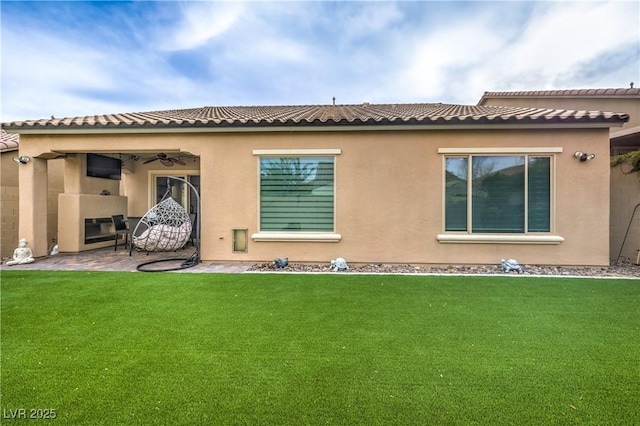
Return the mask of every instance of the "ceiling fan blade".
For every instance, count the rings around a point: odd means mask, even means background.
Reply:
[[[172,158],[173,162],[181,165],[186,165],[186,163],[182,160],[179,158]]]
[[[143,164],[147,164],[155,161],[159,159],[160,158],[151,158],[153,159],[149,159],[143,162]]]
[[[160,159],[160,161],[164,166],[171,167],[174,165],[174,162],[169,159]]]

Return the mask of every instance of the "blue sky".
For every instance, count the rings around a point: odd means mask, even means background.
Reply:
[[[1,1],[1,121],[185,108],[206,106],[330,104],[334,96],[339,104],[434,102],[476,104],[485,91],[626,87],[633,81],[640,88],[640,5],[638,1],[526,2],[383,1],[241,2],[189,1],[82,2],[42,1]]]

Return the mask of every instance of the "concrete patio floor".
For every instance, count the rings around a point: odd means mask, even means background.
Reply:
[[[78,253],[61,253],[40,258],[29,264],[8,266],[3,261],[0,270],[33,270],[100,271],[137,271],[137,266],[143,263],[157,260],[178,259],[185,260],[195,252],[195,248],[190,246],[174,252],[158,253],[133,252],[130,257],[128,248],[119,245],[117,252],[112,246]],[[219,263],[204,261],[195,266],[174,272],[209,273],[240,273],[245,272],[255,264],[253,262],[243,263]],[[177,267],[183,262],[179,260],[164,262],[151,265],[147,268],[157,269]]]

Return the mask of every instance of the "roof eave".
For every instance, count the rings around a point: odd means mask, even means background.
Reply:
[[[527,117],[520,120],[479,120],[475,121],[467,120],[438,120],[426,123],[417,121],[397,123],[352,123],[283,123],[264,125],[253,123],[213,125],[172,124],[158,125],[102,125],[88,126],[84,125],[58,126],[38,126],[32,127],[18,126],[4,127],[8,133],[31,134],[94,134],[107,133],[111,134],[174,133],[222,133],[287,132],[363,131],[458,130],[542,129],[597,128],[621,127],[628,119],[628,115],[625,119],[607,119],[597,120],[585,118],[581,119],[560,119],[554,120],[531,119]]]
[[[484,106],[489,99],[517,99],[521,98],[532,99],[532,98],[539,99],[556,99],[560,98],[567,99],[576,99],[593,98],[608,99],[612,98],[623,99],[640,99],[640,90],[631,89],[620,89],[568,90],[529,91],[495,92],[485,92],[476,105],[479,106]]]

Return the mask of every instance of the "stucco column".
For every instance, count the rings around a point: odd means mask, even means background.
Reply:
[[[35,158],[32,158],[28,163],[19,165],[19,188],[20,192],[19,201],[19,238],[27,238],[29,247],[33,250],[34,257],[39,257],[47,255],[48,250],[47,231],[47,212],[48,180],[48,169],[47,160]]]

